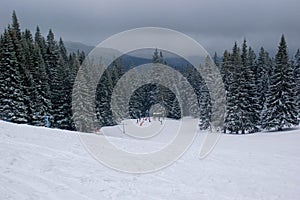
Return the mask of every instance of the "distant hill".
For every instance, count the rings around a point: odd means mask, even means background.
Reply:
[[[131,52],[121,57],[124,65],[127,67],[132,66],[136,66],[152,62],[152,57],[155,50],[153,49],[141,49],[143,50],[139,50]],[[181,67],[185,67],[189,65],[190,65],[188,61],[181,57],[175,54],[165,51],[163,51],[164,62],[165,60],[168,66],[180,68]]]
[[[122,63],[123,61],[124,66],[128,67],[133,66],[137,66],[149,63],[152,63],[152,58],[148,58],[135,56],[129,55],[124,55],[120,58],[122,58]],[[164,59],[166,61],[169,66],[178,68],[185,67],[189,65],[191,65],[185,59],[178,57],[168,57]]]
[[[78,51],[76,50],[83,51],[87,54],[94,48],[94,46],[90,46],[79,42],[67,41],[64,42],[66,48],[69,53],[76,52]]]
[[[121,58],[123,63],[125,67],[136,66],[137,66],[152,62],[152,57],[154,50],[155,49],[145,49],[141,50],[135,51],[128,53],[130,54],[122,55]],[[184,67],[188,65],[191,65],[186,60],[174,54],[167,52],[163,52],[164,56],[164,59],[168,64],[169,65],[173,67]],[[87,54],[88,54],[96,47],[77,42],[67,41],[66,40],[65,45],[66,48],[69,53],[73,52],[77,52],[77,50],[83,51]],[[99,55],[110,60],[114,57],[115,53],[114,50],[108,49],[100,49]],[[106,63],[106,59],[104,62]]]

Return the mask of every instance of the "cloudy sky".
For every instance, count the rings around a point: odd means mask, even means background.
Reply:
[[[295,0],[50,0],[1,0],[0,5],[0,29],[1,33],[11,20],[11,16],[12,10],[16,10],[22,28],[28,28],[33,31],[38,24],[45,35],[51,27],[58,38],[61,36],[64,40],[71,41],[76,41],[91,45],[96,45],[106,38],[121,31],[139,27],[151,26],[169,28],[182,32],[190,36],[196,40],[201,44],[210,52],[216,51],[222,53],[224,49],[230,49],[233,45],[234,40],[241,43],[244,37],[248,39],[248,44],[257,49],[261,46],[265,46],[267,50],[271,51],[277,47],[281,34],[285,33],[290,51],[293,55],[296,48],[300,48],[300,0]]]

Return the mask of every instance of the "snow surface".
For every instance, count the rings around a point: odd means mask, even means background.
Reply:
[[[199,150],[205,136],[205,132],[200,132],[189,150],[171,166],[153,173],[143,174],[131,174],[119,172],[104,166],[92,158],[85,149],[78,135],[74,132],[12,124],[0,120],[0,200],[8,199],[21,200],[30,199],[35,200],[60,199],[64,200],[68,199],[77,200],[97,199],[138,200],[145,199],[204,200],[208,199],[225,200],[257,200],[261,199],[270,200],[280,199],[285,200],[300,200],[300,186],[300,130],[295,129],[283,132],[271,132],[246,135],[222,135],[218,143],[210,155],[203,160],[199,160]],[[154,137],[152,141],[144,140],[136,140],[122,136],[122,127],[115,126],[102,129],[106,136],[111,134],[110,141],[124,148],[130,146],[131,150],[139,152],[146,149],[159,148],[167,141],[166,136]],[[179,122],[172,120],[165,120],[164,135],[171,134],[168,127],[177,127]]]

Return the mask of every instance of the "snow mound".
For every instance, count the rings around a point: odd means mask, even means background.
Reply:
[[[206,135],[200,132],[192,146],[182,157],[169,167],[154,173],[144,174],[134,174],[121,173],[101,165],[89,155],[82,144],[79,136],[74,132],[12,124],[0,121],[0,200],[13,199],[17,200],[28,199],[61,199],[86,200],[99,199],[120,199],[124,200],[143,199],[192,199],[218,199],[227,200],[238,199],[249,200],[270,199],[295,200],[300,199],[300,180],[299,176],[300,170],[300,130],[292,130],[287,132],[261,133],[249,135],[222,135],[220,140],[211,154],[204,160],[198,160],[201,143]],[[165,120],[163,135],[153,137],[151,141],[145,140],[135,140],[123,135],[121,125],[113,127],[108,127],[102,130],[110,135],[109,139],[117,145],[121,145],[125,143],[131,144],[133,150],[141,151],[150,148],[160,148],[172,135],[172,128],[176,127],[178,122],[174,120]],[[102,134],[96,137],[104,137]],[[129,121],[125,123],[133,123]]]

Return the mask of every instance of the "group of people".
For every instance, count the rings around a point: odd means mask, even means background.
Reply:
[[[136,123],[142,123],[142,121],[143,119],[143,122],[149,120],[147,121],[151,122],[151,118],[149,112],[149,110],[146,110],[144,118],[141,112],[139,110],[139,113],[135,115],[137,116]],[[158,120],[162,125],[162,120],[160,116],[158,116]]]
[[[140,123],[142,120],[143,119],[143,121],[147,121],[147,119],[150,123],[151,121],[151,117],[144,117],[146,118],[138,118],[136,119],[136,123]],[[159,116],[158,120],[162,125],[162,120]]]

